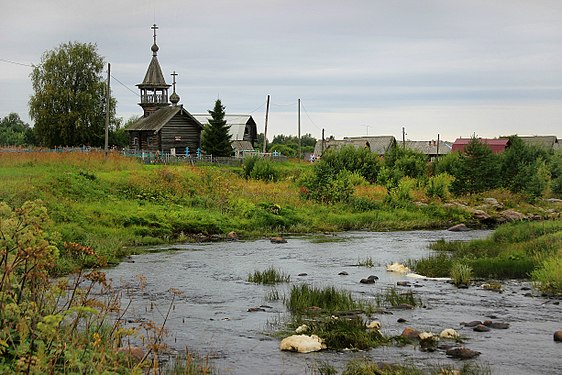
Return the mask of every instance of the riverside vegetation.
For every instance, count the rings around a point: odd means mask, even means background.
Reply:
[[[464,265],[472,270],[469,277],[531,277],[540,289],[555,294],[562,293],[560,270],[562,263],[562,225],[559,217],[560,203],[545,201],[542,196],[560,197],[558,182],[562,173],[559,159],[540,159],[540,175],[535,175],[528,192],[516,184],[524,177],[517,175],[512,178],[513,188],[498,185],[472,186],[474,181],[459,181],[453,174],[464,164],[455,156],[429,167],[418,155],[399,151],[382,161],[361,150],[346,149],[328,154],[319,162],[313,164],[293,162],[275,163],[265,160],[250,159],[241,167],[173,165],[145,165],[136,160],[111,154],[106,159],[102,153],[0,153],[2,247],[0,251],[3,273],[0,295],[2,327],[0,340],[1,366],[7,372],[71,372],[90,367],[95,374],[109,370],[137,374],[150,366],[156,372],[211,373],[212,367],[188,353],[172,367],[160,368],[159,358],[162,328],[148,325],[143,327],[150,349],[138,360],[119,349],[130,335],[138,338],[142,329],[123,326],[119,319],[118,294],[100,302],[90,294],[96,288],[111,288],[96,268],[114,264],[143,245],[204,239],[234,231],[243,239],[282,234],[353,230],[395,230],[445,228],[453,224],[483,225],[467,207],[482,206],[483,197],[496,198],[504,207],[552,220],[514,223],[498,228],[490,238],[465,244],[437,242],[433,248],[442,250],[441,254],[411,264],[416,272],[433,276],[450,276],[454,265]],[[49,278],[75,274],[64,282],[43,282]],[[452,200],[463,204],[446,204]]]

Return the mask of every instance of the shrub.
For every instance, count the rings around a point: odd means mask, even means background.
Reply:
[[[426,191],[427,196],[439,198],[445,200],[449,198],[450,194],[449,189],[454,179],[452,176],[446,173],[442,173],[435,176],[430,177],[427,183],[425,193]]]
[[[245,178],[251,178],[256,180],[269,181],[274,182],[279,180],[279,174],[278,170],[274,167],[274,162],[268,159],[260,158],[256,156],[252,156],[244,159],[243,170]]]

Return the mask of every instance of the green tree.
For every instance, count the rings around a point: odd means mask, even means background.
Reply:
[[[33,130],[27,123],[23,122],[17,113],[11,113],[0,120],[0,145],[16,146],[33,144],[34,137]]]
[[[212,117],[204,128],[202,136],[202,143],[201,141],[202,148],[207,154],[215,156],[230,156],[232,153],[230,129],[225,120],[225,106],[223,106],[220,99],[217,99],[213,110],[208,111]]]
[[[96,45],[76,42],[62,43],[55,49],[44,53],[40,64],[33,69],[31,76],[34,93],[29,102],[31,118],[34,120],[36,133],[40,144],[50,147],[58,145],[71,146],[76,146],[84,144],[94,146],[103,146],[105,133],[106,103],[106,84],[102,75],[105,60],[98,54]],[[115,116],[115,101],[112,97],[110,116],[112,123]]]
[[[277,151],[289,157],[294,157],[298,156],[299,150],[299,140],[298,136],[286,135],[281,134],[274,136],[272,141],[268,148],[269,151]],[[301,151],[304,155],[306,153],[312,153],[316,144],[316,140],[311,134],[307,133],[301,137],[300,144],[301,142]]]
[[[468,193],[476,193],[483,192],[498,187],[500,182],[499,169],[500,171],[500,165],[498,156],[494,154],[490,148],[480,140],[474,136],[465,148],[464,152],[460,154],[459,164],[454,172],[453,176],[455,179],[452,184],[451,189],[455,194]]]
[[[524,191],[534,178],[538,170],[535,165],[538,159],[546,160],[548,156],[546,152],[537,147],[529,146],[524,143],[522,139],[516,136],[510,136],[510,147],[500,155],[501,165],[501,169],[502,185],[513,192],[520,192]]]

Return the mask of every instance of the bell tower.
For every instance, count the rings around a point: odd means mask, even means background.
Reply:
[[[140,91],[140,101],[139,105],[144,109],[144,117],[148,117],[152,113],[162,107],[170,106],[168,99],[168,88],[171,86],[166,83],[159,63],[157,57],[157,53],[159,49],[156,42],[156,31],[158,28],[155,23],[151,28],[153,31],[153,44],[151,48],[152,54],[152,59],[149,65],[146,73],[143,82],[137,85]]]

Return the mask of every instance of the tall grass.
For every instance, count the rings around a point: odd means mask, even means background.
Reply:
[[[271,266],[263,271],[255,271],[248,275],[247,281],[260,284],[272,284],[289,282],[291,276],[279,270],[272,266]]]
[[[375,296],[375,300],[378,307],[399,307],[404,306],[415,307],[424,305],[421,298],[417,296],[414,292],[410,291],[406,292],[400,292],[397,288],[393,287],[385,290],[384,293],[380,293]]]
[[[350,292],[337,289],[334,287],[319,288],[311,286],[307,284],[294,285],[291,290],[289,298],[286,302],[288,309],[293,313],[305,313],[315,311],[310,308],[319,308],[327,312],[349,311],[356,310],[365,310],[371,307],[366,304],[355,301],[352,297]]]
[[[472,267],[466,264],[457,261],[452,264],[451,271],[451,278],[453,285],[458,286],[464,285],[467,286],[470,284],[472,276]]]

